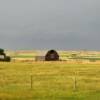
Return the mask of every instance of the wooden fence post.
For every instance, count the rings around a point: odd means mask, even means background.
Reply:
[[[76,77],[77,76],[73,77],[73,91],[76,91],[77,89],[77,82]]]
[[[77,81],[78,73],[79,72],[75,71],[73,79],[73,91],[76,91],[78,87],[77,85]]]
[[[31,75],[31,89],[33,89],[33,75]]]

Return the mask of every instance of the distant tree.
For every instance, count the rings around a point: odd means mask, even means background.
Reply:
[[[0,53],[3,53],[4,51],[5,50],[0,48]]]
[[[10,62],[11,60],[10,56],[6,56],[5,52],[4,54],[4,49],[1,49],[0,47],[0,61],[3,61]]]

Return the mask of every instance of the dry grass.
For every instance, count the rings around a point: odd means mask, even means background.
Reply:
[[[13,62],[9,63],[0,63],[0,99],[15,100],[98,100],[100,99],[96,99],[96,96],[100,97],[99,95],[100,87],[100,65],[98,64],[93,64],[77,63],[59,62],[29,62],[25,63],[18,62],[20,63]],[[74,80],[73,80],[76,76],[76,89],[74,92]],[[33,87],[31,90],[31,74],[33,77]],[[94,95],[91,99],[91,94]]]

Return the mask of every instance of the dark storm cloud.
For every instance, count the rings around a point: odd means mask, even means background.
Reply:
[[[100,27],[99,29],[100,23],[100,15],[99,11],[100,7],[100,1],[98,0],[1,0],[0,3],[0,46],[1,48],[12,49],[48,49],[52,48],[57,49],[84,49],[99,50],[100,48],[98,43],[100,42],[99,38],[100,36]]]

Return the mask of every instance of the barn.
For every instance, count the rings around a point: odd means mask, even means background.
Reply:
[[[45,56],[36,56],[35,59],[35,61],[45,61]]]
[[[45,61],[59,61],[59,54],[54,50],[49,50],[45,56]]]

